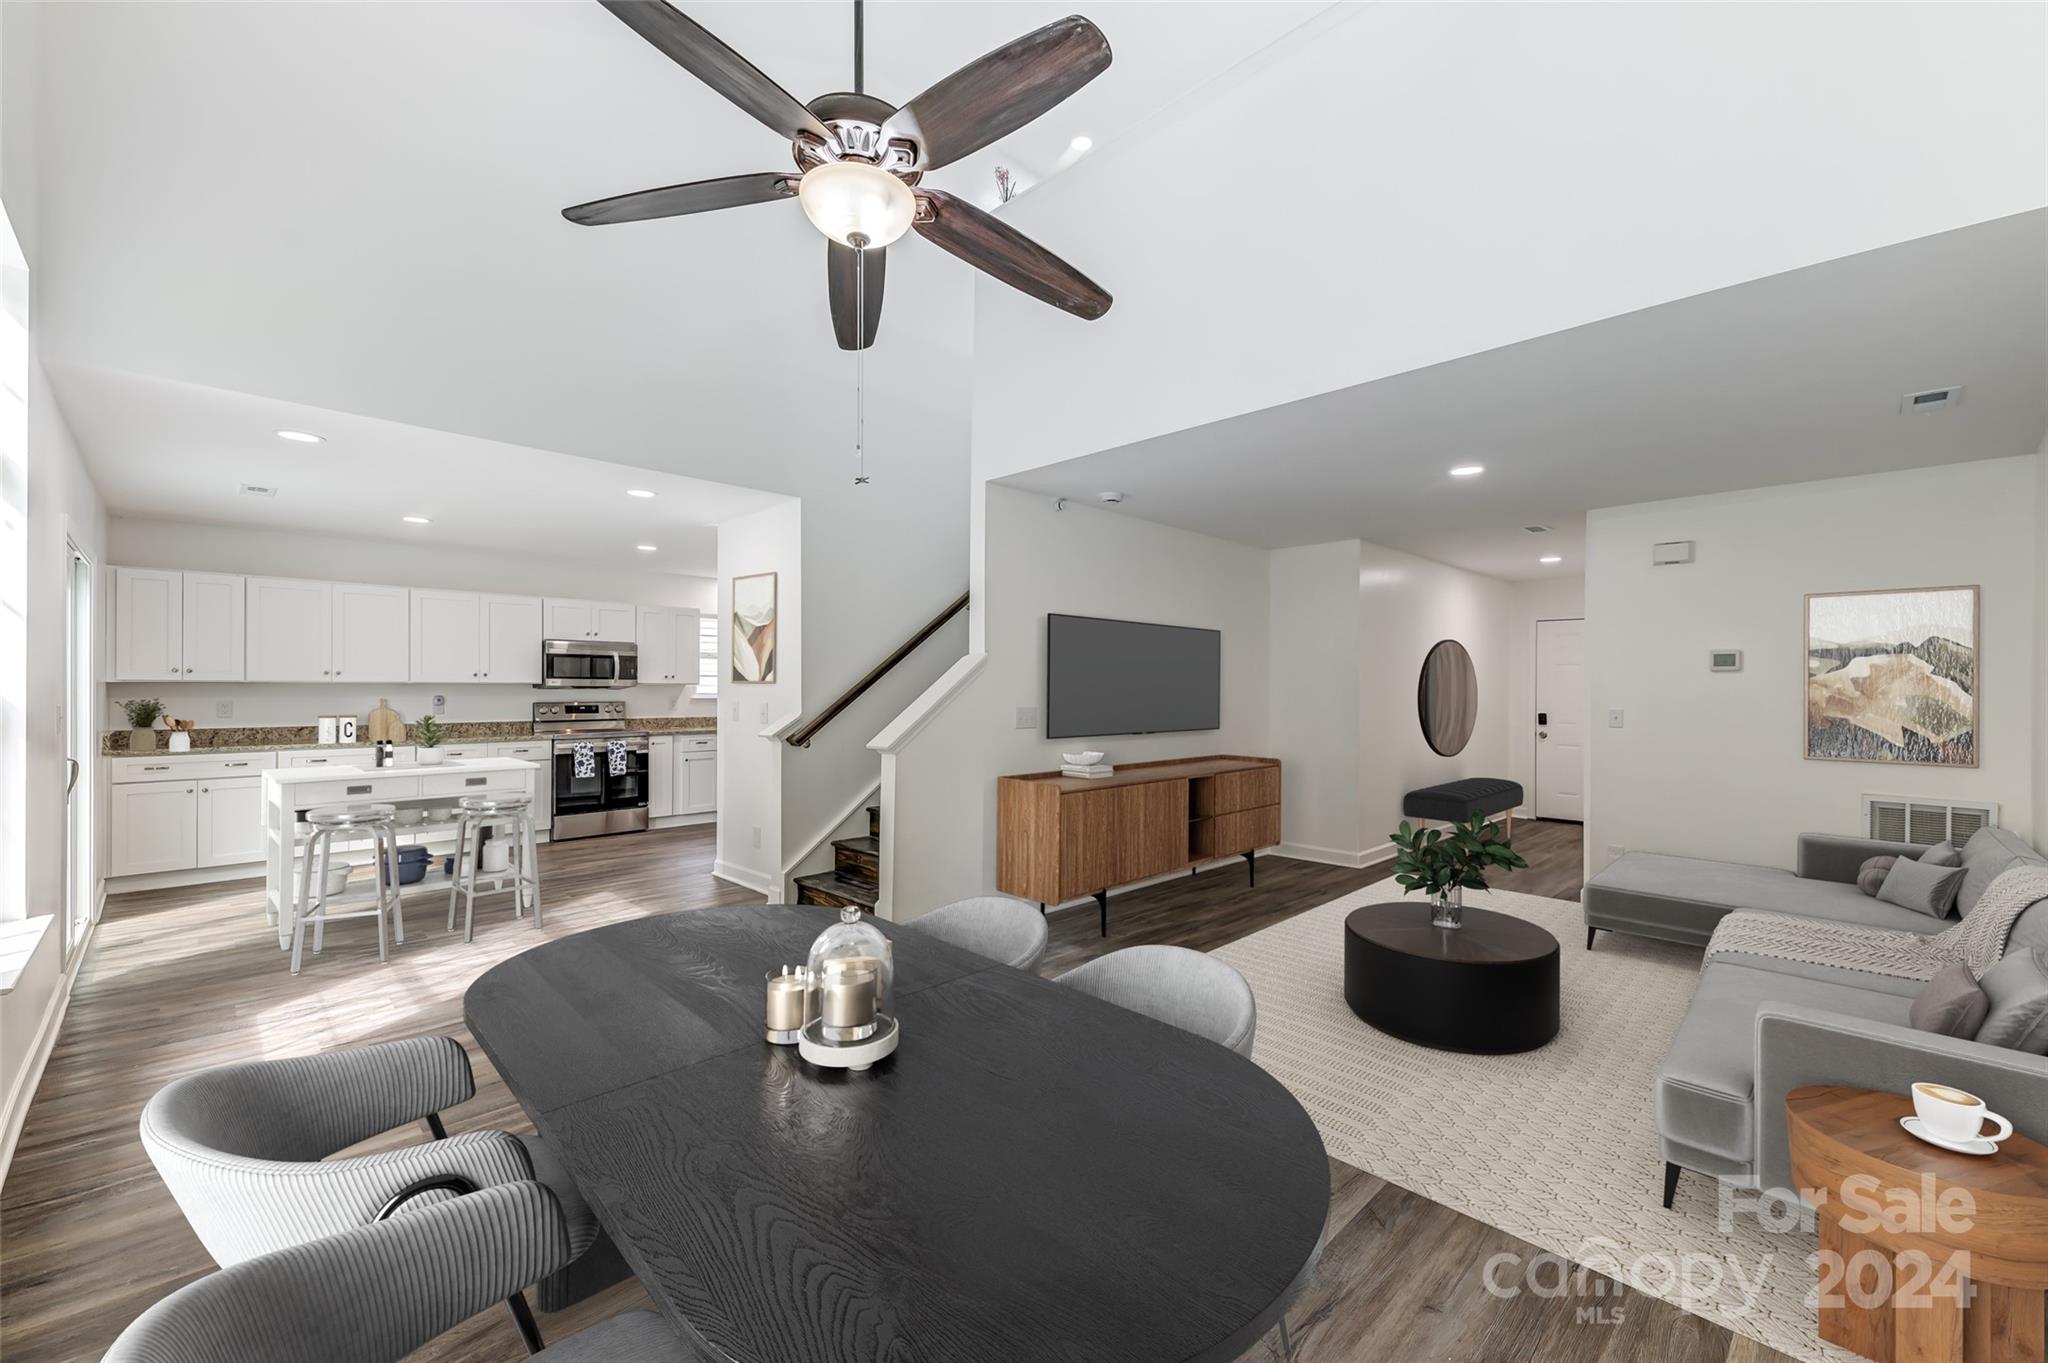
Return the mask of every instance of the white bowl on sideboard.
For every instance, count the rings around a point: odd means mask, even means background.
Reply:
[[[1078,766],[1091,766],[1101,762],[1106,754],[1100,751],[1089,750],[1075,753],[1061,753],[1062,759],[1067,765]]]

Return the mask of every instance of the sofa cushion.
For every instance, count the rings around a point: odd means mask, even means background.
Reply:
[[[1966,965],[1960,962],[1947,967],[1930,979],[1914,999],[1909,1012],[1909,1021],[1915,1029],[1949,1036],[1974,1038],[1988,1013],[1990,1002],[1982,987]]]
[[[1877,899],[1939,919],[1947,918],[1964,875],[1964,868],[1931,865],[1909,858],[1901,858],[1894,863],[1878,892]]]
[[[1929,866],[1952,867],[1961,865],[1961,852],[1950,842],[1945,840],[1929,848],[1918,857],[1919,862]]]
[[[1975,1036],[1978,1041],[2038,1055],[2048,1055],[2048,955],[2032,950],[2009,953],[1986,972],[1980,984],[1989,1002],[1988,1012]]]
[[[1962,863],[1966,873],[1957,895],[1956,908],[1959,915],[1968,916],[1991,883],[2008,867],[2018,860],[2041,862],[2048,860],[2017,836],[2001,828],[1985,827],[1973,834],[1962,850]]]
[[[1748,1168],[1755,1157],[1755,1131],[1751,1109],[1755,1061],[1755,1013],[1766,1002],[1806,1005],[1861,1019],[1907,1025],[1912,1004],[1909,997],[1718,961],[1703,970],[1691,1004],[1666,1055],[1658,1083],[1657,1108],[1660,1133],[1669,1142],[1702,1150]]]
[[[1630,852],[1613,862],[1589,880],[1581,896],[1589,926],[1619,927],[1670,940],[1705,943],[1722,916],[1739,909],[1792,914],[1928,934],[1940,931],[1947,925],[1926,915],[1864,896],[1853,883],[1801,878],[1781,869],[1699,859]]]

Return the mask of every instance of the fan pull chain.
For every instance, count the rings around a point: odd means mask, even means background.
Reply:
[[[865,278],[865,245],[856,244],[857,259],[856,272],[856,322],[857,334],[856,357],[856,468],[854,486],[868,485],[869,479],[865,472],[864,415],[864,366],[866,343]]]

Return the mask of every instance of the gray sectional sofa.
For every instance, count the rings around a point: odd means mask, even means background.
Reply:
[[[1789,1091],[1808,1084],[1837,1084],[1904,1093],[1914,1081],[1933,1079],[1972,1091],[2036,1139],[2048,1133],[2048,1056],[1914,1029],[1907,1016],[1921,982],[1772,954],[1716,952],[1703,967],[1695,994],[1664,1061],[1655,1098],[1666,1169],[1664,1204],[1669,1207],[1681,1168],[1752,1188],[1785,1189],[1791,1186],[1783,1104]],[[1582,898],[1590,950],[1602,930],[1704,946],[1727,914],[1744,910],[1931,936],[1957,926],[2004,871],[2016,866],[2048,866],[2048,858],[2008,831],[1986,828],[1962,848],[1964,875],[1951,918],[1944,920],[1869,897],[1854,885],[1858,869],[1870,856],[1917,856],[1925,847],[1815,834],[1800,836],[1795,871],[1629,852],[1587,882]],[[2048,950],[2048,898],[2021,912],[2005,950]]]

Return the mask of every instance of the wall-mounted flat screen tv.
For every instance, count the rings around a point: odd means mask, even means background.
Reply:
[[[1210,730],[1220,728],[1221,632],[1216,630],[1051,613],[1047,616],[1045,734],[1052,739]]]

